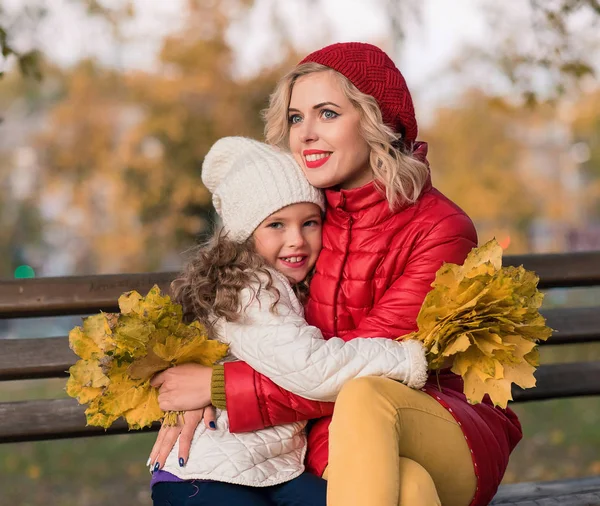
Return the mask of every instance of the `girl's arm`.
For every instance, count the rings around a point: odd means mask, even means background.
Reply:
[[[367,316],[361,321],[356,329],[344,336],[344,341],[358,337],[383,336],[394,338],[416,330],[416,317],[438,269],[445,262],[462,263],[469,252],[477,243],[475,230],[469,218],[463,214],[454,214],[438,222],[415,248],[403,273],[392,285]],[[267,377],[258,373],[245,363],[227,363],[224,368],[226,403],[232,432],[248,431],[304,419],[322,417],[323,405],[313,404],[298,396],[282,389]],[[364,341],[360,338],[352,343]]]
[[[217,329],[220,340],[228,344],[232,354],[285,390],[309,400],[334,402],[344,383],[351,379],[363,376],[381,376],[400,381],[413,388],[422,388],[427,378],[427,364],[423,347],[418,341],[399,342],[386,338],[360,339],[349,341],[336,337],[324,340],[321,332],[318,328],[308,325],[302,314],[302,309],[290,286],[277,275],[273,275],[273,285],[279,292],[277,299],[271,291],[254,287],[243,290],[240,299],[243,312],[240,322],[222,322]]]

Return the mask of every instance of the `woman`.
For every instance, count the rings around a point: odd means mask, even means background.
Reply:
[[[388,56],[375,46],[358,43],[333,44],[309,55],[278,84],[266,114],[266,141],[289,148],[311,184],[326,189],[327,211],[323,229],[323,249],[318,260],[306,308],[307,322],[320,328],[326,337],[337,335],[346,340],[362,337],[399,337],[417,329],[416,316],[442,262],[462,263],[477,241],[473,224],[463,211],[432,187],[426,157],[427,145],[416,141],[417,126],[410,94],[403,77]],[[328,502],[332,505],[485,505],[491,500],[504,474],[510,453],[522,436],[518,420],[511,411],[495,408],[489,403],[472,406],[465,401],[461,379],[447,371],[432,380],[419,392],[387,379],[363,378],[347,383],[336,403],[333,425],[329,431],[331,405],[308,401],[285,391],[241,361],[212,369],[193,366],[170,370],[161,377],[161,408],[184,410],[201,408],[211,403],[228,411],[231,432],[243,432],[300,420],[318,418],[309,433],[308,470],[328,478]],[[175,435],[162,434],[164,441]]]

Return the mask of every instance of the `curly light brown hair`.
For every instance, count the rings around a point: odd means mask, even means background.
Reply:
[[[184,314],[184,320],[188,322],[197,321],[204,325],[210,332],[216,318],[222,318],[232,323],[240,320],[243,310],[240,303],[241,290],[259,285],[254,297],[263,289],[270,291],[276,297],[269,310],[274,311],[281,295],[273,283],[273,279],[267,261],[257,252],[253,236],[241,243],[230,240],[222,229],[216,231],[207,242],[191,250],[191,257],[181,274],[172,282],[171,289],[174,301],[182,305]],[[310,275],[300,283],[292,284],[292,288],[302,303],[307,298]],[[263,281],[266,276],[267,284]]]

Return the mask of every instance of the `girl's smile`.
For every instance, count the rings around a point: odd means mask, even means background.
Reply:
[[[278,259],[287,267],[294,269],[302,268],[305,265],[308,258],[308,254],[303,256],[281,257]]]
[[[322,224],[321,209],[316,204],[304,202],[290,205],[272,214],[261,223],[253,233],[257,252],[274,268],[296,283],[303,281],[315,264],[321,248],[321,234]]]

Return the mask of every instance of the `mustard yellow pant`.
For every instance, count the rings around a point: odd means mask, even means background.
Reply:
[[[344,386],[336,402],[329,438],[330,451],[329,465],[323,476],[328,479],[327,506],[469,506],[476,489],[476,480],[470,452],[461,429],[450,413],[433,398],[424,392],[412,389],[392,380],[376,377],[363,377],[349,382]]]

